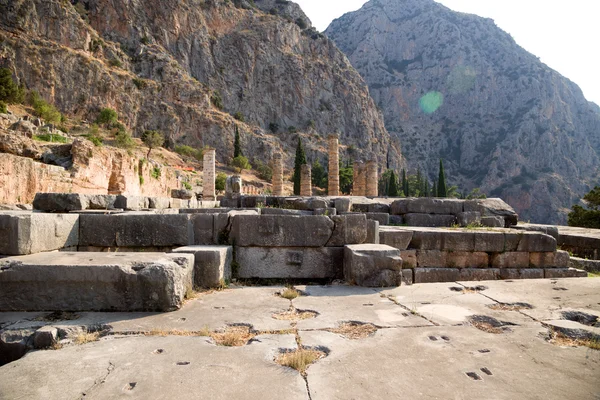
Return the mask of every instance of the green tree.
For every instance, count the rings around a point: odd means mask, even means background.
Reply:
[[[406,171],[405,169],[402,169],[402,190],[404,194],[405,198],[409,196],[409,187],[407,178]]]
[[[466,199],[485,199],[487,196],[483,193],[481,192],[480,188],[474,188],[466,197]]]
[[[110,126],[117,123],[118,121],[118,115],[116,111],[110,108],[105,108],[100,111],[100,113],[96,120],[97,125],[98,124],[102,124],[108,126]]]
[[[301,167],[302,165],[307,164],[306,157],[302,144],[301,138],[298,138],[298,142],[296,150],[293,179],[293,191],[294,195],[300,195],[300,189]]]
[[[150,155],[152,149],[160,147],[164,144],[164,137],[159,131],[153,130],[146,130],[141,137],[142,141],[149,149],[148,153],[146,158],[149,159]]]
[[[378,193],[382,196],[388,196],[389,194],[390,177],[392,173],[392,170],[387,170],[379,177],[378,188]]]
[[[24,90],[22,86],[18,86],[12,79],[12,73],[10,69],[6,68],[0,68],[0,101],[2,101],[11,104],[19,103],[23,103],[25,98],[24,94]]]
[[[252,167],[249,162],[247,158],[243,156],[236,156],[232,161],[232,166],[238,169],[240,173],[244,170],[251,169]]]
[[[441,197],[443,198],[447,197],[447,190],[446,181],[442,159],[440,159],[439,170],[437,189],[436,193],[437,197]]]
[[[568,215],[568,225],[572,226],[588,228],[600,229],[600,187],[596,186],[587,194],[583,198],[587,208],[585,208],[579,205],[573,205],[572,210]]]
[[[317,187],[322,188],[326,187],[326,183],[325,183],[327,175],[327,174],[324,168],[318,160],[316,160],[312,165],[312,185]]]
[[[39,116],[47,122],[57,124],[62,121],[63,117],[59,111],[52,105],[46,102],[37,91],[31,91],[29,95],[29,103],[33,106],[35,115]]]
[[[352,189],[353,183],[353,170],[352,166],[348,164],[343,168],[342,163],[340,159],[339,178],[339,183],[340,191],[344,194],[350,194]]]
[[[238,126],[236,124],[235,129],[234,149],[234,159],[240,156],[244,156],[241,148],[241,144],[239,130]]]
[[[398,197],[399,195],[398,181],[396,176],[393,170],[392,170],[390,175],[389,182],[388,191],[388,195],[392,197]]]
[[[218,191],[224,191],[226,186],[226,182],[227,176],[225,173],[221,172],[217,174],[215,181],[215,189]]]

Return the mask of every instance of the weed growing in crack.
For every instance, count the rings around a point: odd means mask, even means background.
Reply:
[[[307,319],[316,318],[319,314],[318,312],[311,310],[301,310],[295,309],[292,305],[289,310],[283,312],[277,313],[272,315],[272,318],[279,320],[288,320],[292,321],[303,320]]]
[[[306,377],[307,368],[318,360],[325,357],[326,353],[318,349],[306,348],[299,348],[298,350],[282,352],[274,361],[280,365],[292,368],[298,371],[304,377]]]
[[[290,300],[292,300],[300,296],[302,296],[301,295],[300,291],[299,291],[292,286],[291,286],[289,287],[288,287],[282,291],[277,293],[280,297]]]
[[[573,337],[554,329],[550,329],[547,339],[549,343],[559,346],[570,347],[575,347],[582,346],[587,347],[593,350],[600,350],[600,336],[591,334],[584,336],[577,337]]]
[[[78,345],[81,345],[99,340],[100,336],[100,332],[83,332],[78,334],[78,335],[74,337],[73,342]]]
[[[343,336],[348,339],[363,339],[367,337],[371,336],[379,329],[375,325],[368,323],[359,322],[355,321],[348,321],[341,324],[336,328],[326,330],[330,332],[339,334]]]
[[[256,332],[252,330],[250,326],[242,325],[235,326],[229,326],[222,332],[214,332],[210,335],[217,345],[231,347],[236,347],[245,345],[256,336]]]
[[[489,308],[493,310],[508,311],[518,311],[524,309],[533,309],[533,306],[527,303],[522,303],[518,302],[516,303],[499,303],[488,305],[488,309]]]

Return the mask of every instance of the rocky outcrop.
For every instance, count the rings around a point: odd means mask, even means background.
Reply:
[[[233,152],[233,126],[240,126],[246,155],[267,161],[282,148],[289,166],[298,135],[303,138],[309,158],[325,160],[326,135],[340,132],[340,143],[347,147],[346,158],[377,158],[380,166],[401,164],[399,148],[390,137],[361,77],[332,42],[310,29],[303,29],[296,20],[304,14],[291,3],[275,2],[285,16],[275,15],[260,10],[270,6],[268,1],[257,1],[257,7],[235,7],[237,3],[223,0],[174,2],[165,0],[138,1],[110,0],[56,1],[36,0],[30,1],[18,0],[0,4],[0,64],[13,70],[16,77],[29,88],[35,89],[67,114],[94,120],[100,107],[110,107],[118,110],[122,120],[138,135],[146,129],[157,129],[166,134],[168,147],[180,142],[200,148],[205,145],[217,148],[218,161],[227,162]]]
[[[550,68],[516,44],[510,35],[499,29],[492,20],[455,12],[431,0],[371,0],[358,10],[333,21],[326,33],[345,53],[367,82],[372,96],[383,111],[387,129],[401,140],[404,154],[411,169],[421,168],[432,179],[437,176],[439,158],[443,157],[449,181],[467,191],[479,186],[488,195],[501,197],[514,207],[522,219],[546,223],[565,223],[567,210],[598,180],[600,161],[600,108],[586,101],[579,87]]]

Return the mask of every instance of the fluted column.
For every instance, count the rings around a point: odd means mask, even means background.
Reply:
[[[300,196],[304,196],[308,197],[312,196],[312,187],[311,166],[307,164],[301,165],[301,181]]]
[[[273,196],[283,196],[283,162],[281,153],[276,153],[273,158],[273,175],[272,180],[273,190],[272,192]]]
[[[366,197],[378,197],[378,176],[377,161],[368,161],[366,168]]]
[[[203,200],[216,200],[215,183],[215,163],[216,151],[213,149],[209,149],[205,151],[203,158]]]
[[[339,140],[337,135],[330,135],[328,141],[328,196],[339,196]]]

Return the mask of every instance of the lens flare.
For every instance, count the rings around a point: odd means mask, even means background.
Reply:
[[[419,101],[419,105],[422,111],[426,114],[431,114],[438,110],[442,106],[443,102],[443,94],[434,90],[423,95]]]

